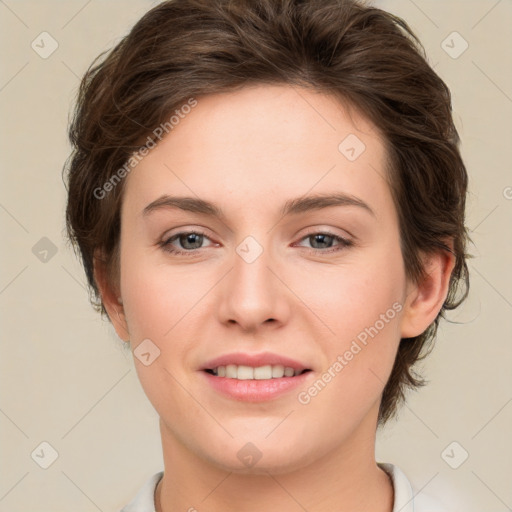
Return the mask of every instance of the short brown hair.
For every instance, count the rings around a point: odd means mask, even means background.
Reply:
[[[363,113],[381,131],[387,147],[388,165],[387,177],[399,219],[401,246],[407,277],[417,282],[424,276],[421,255],[441,250],[452,251],[456,259],[447,297],[436,319],[422,335],[401,341],[391,375],[384,389],[379,412],[379,426],[395,415],[407,387],[414,388],[426,383],[411,367],[426,356],[424,349],[434,340],[439,320],[445,312],[460,305],[469,292],[466,245],[469,238],[464,222],[468,177],[459,150],[459,137],[452,119],[450,90],[426,61],[424,48],[404,20],[385,11],[350,0],[172,0],[162,2],[144,15],[124,38],[109,53],[98,56],[83,77],[69,133],[73,151],[67,163],[68,199],[66,218],[69,239],[82,257],[93,302],[99,311],[106,313],[94,277],[95,253],[100,248],[110,280],[117,283],[119,268],[120,215],[123,180],[101,199],[95,194],[127,161],[143,140],[173,112],[192,97],[235,90],[250,84],[288,84],[334,95]]]

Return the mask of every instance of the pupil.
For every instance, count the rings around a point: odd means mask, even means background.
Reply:
[[[326,236],[327,238],[331,238],[331,236],[330,235],[322,234],[318,234],[313,236],[314,240],[315,238],[315,244],[318,240],[320,244],[326,244],[325,240]]]
[[[182,241],[181,239],[182,243],[184,237],[185,243],[181,245],[185,248],[192,249],[198,248],[201,246],[202,236],[202,235],[195,233],[191,233],[184,236],[182,236]],[[194,247],[188,247],[189,241],[193,246]],[[195,247],[194,244],[194,238],[197,237],[196,241],[195,242]]]

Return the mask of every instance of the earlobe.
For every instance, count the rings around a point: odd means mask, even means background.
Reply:
[[[107,274],[105,259],[101,257],[95,251],[94,262],[94,278],[101,296],[102,302],[109,317],[110,321],[114,327],[119,338],[124,341],[129,342],[129,333],[121,297],[119,295],[118,287],[113,286]]]
[[[433,323],[443,305],[448,293],[451,275],[455,264],[455,255],[451,252],[441,249],[424,257],[425,278],[418,284],[410,284],[408,290],[401,322],[401,338],[409,338],[419,336]]]
[[[116,308],[117,322],[112,321],[112,317],[109,315],[116,331],[116,332],[121,340],[127,343],[130,341],[129,336],[126,319],[123,308]]]

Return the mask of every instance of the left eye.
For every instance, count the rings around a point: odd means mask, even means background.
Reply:
[[[312,250],[322,252],[332,252],[341,250],[354,244],[351,241],[344,238],[343,237],[326,232],[320,232],[318,233],[312,233],[306,236],[301,240],[309,240],[313,245],[318,243],[321,247],[313,247]],[[332,247],[332,242],[337,241],[339,246]],[[328,250],[321,250],[323,249],[330,249]]]

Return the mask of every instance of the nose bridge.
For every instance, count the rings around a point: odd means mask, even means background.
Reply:
[[[249,235],[242,240],[235,248],[233,284],[235,289],[235,293],[240,292],[240,298],[247,304],[252,304],[261,308],[264,303],[268,305],[271,298],[276,293],[272,293],[275,283],[272,282],[272,274],[268,269],[272,264],[272,252],[269,241],[269,237],[257,236]]]
[[[235,248],[232,263],[232,269],[227,277],[222,295],[222,301],[220,313],[224,322],[235,321],[245,328],[254,328],[270,319],[282,321],[285,310],[284,305],[285,298],[283,294],[282,285],[272,271],[276,265],[270,245],[270,237],[265,235],[248,235]]]

